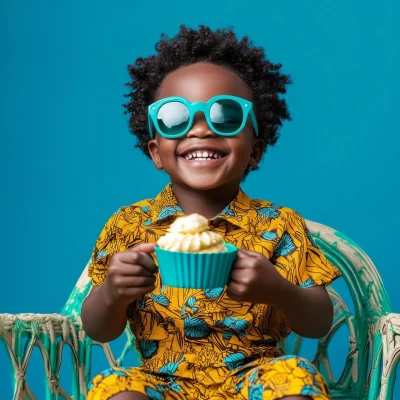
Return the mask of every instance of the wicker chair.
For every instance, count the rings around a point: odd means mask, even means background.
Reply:
[[[335,315],[331,331],[327,336],[317,341],[317,351],[313,362],[326,378],[333,398],[383,400],[392,399],[396,374],[396,368],[400,359],[400,315],[392,313],[390,302],[377,270],[368,256],[351,240],[335,230],[323,225],[307,221],[307,225],[314,239],[329,260],[340,269],[351,296],[355,313],[351,312],[341,296],[332,287],[327,288],[334,303]],[[140,359],[134,347],[130,329],[125,330],[127,338],[123,349],[117,357],[112,350],[112,345],[98,343],[91,340],[82,329],[80,314],[81,305],[91,286],[86,267],[60,314],[0,314],[0,338],[4,343],[12,365],[11,371],[14,385],[14,399],[36,399],[26,379],[26,372],[33,348],[37,345],[43,357],[46,380],[46,400],[63,398],[67,399],[82,400],[86,397],[87,387],[91,378],[93,346],[100,346],[104,352],[110,366],[123,365],[127,354],[132,351],[138,366]],[[342,325],[347,325],[350,335],[349,340],[342,344],[348,351],[340,377],[335,381],[328,355],[328,346]],[[62,352],[65,345],[71,347],[73,364],[72,393],[67,393],[59,382],[62,359]],[[301,348],[303,339],[293,334],[289,343],[284,345],[288,354],[298,354]],[[100,368],[96,367],[94,372],[98,373]]]

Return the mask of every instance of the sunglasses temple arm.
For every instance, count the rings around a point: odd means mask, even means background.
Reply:
[[[152,138],[153,140],[153,135],[152,122],[150,114],[148,116],[148,127],[151,140]]]
[[[250,114],[253,124],[254,130],[256,134],[257,138],[258,136],[258,126],[256,118],[253,110],[251,108],[250,113]]]

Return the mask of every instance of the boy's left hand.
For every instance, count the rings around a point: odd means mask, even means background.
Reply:
[[[263,255],[254,251],[239,249],[236,260],[233,264],[227,289],[227,295],[232,299],[240,302],[243,301],[254,303],[263,304],[276,305],[278,299],[282,293],[284,283],[287,282],[279,273],[274,265]]]

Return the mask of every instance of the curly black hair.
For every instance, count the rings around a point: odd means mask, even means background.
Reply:
[[[138,58],[133,65],[128,65],[128,72],[133,81],[126,83],[132,90],[124,96],[130,98],[129,102],[124,105],[126,114],[130,114],[129,123],[130,132],[138,138],[136,146],[142,150],[146,156],[150,156],[147,145],[150,139],[147,110],[148,105],[154,102],[160,85],[167,74],[183,66],[199,62],[208,62],[226,67],[240,76],[250,89],[259,130],[259,135],[265,142],[265,150],[276,143],[279,136],[279,128],[284,120],[290,120],[290,116],[284,99],[279,95],[286,93],[285,85],[291,83],[290,76],[279,72],[282,64],[272,64],[265,56],[263,48],[254,46],[246,35],[239,42],[232,28],[212,31],[209,27],[200,25],[198,31],[181,25],[178,34],[170,39],[163,33],[160,40],[155,46],[157,54],[144,58]]]

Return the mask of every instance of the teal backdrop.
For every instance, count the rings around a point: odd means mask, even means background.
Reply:
[[[205,23],[213,28],[233,26],[239,36],[249,35],[257,46],[264,46],[271,61],[283,63],[283,72],[291,74],[293,82],[286,95],[293,120],[283,126],[278,144],[269,150],[260,169],[247,179],[243,187],[251,196],[264,198],[296,209],[306,218],[332,226],[354,239],[371,257],[378,267],[395,309],[400,313],[399,276],[400,178],[399,155],[400,141],[398,96],[400,92],[399,3],[394,0],[378,1],[347,0],[269,1],[205,0],[201,2],[177,1],[51,1],[47,0],[29,1],[0,1],[0,54],[1,210],[2,214],[1,249],[0,312],[59,312],[89,257],[97,236],[106,220],[119,207],[156,194],[169,181],[134,146],[134,137],[129,134],[122,106],[128,78],[126,66],[138,57],[152,54],[162,31],[174,36],[182,22],[192,27]],[[0,346],[0,399],[10,399],[11,395],[5,352]],[[40,367],[29,367],[31,386],[40,388],[43,376]],[[396,395],[400,398],[400,387],[398,383]]]

